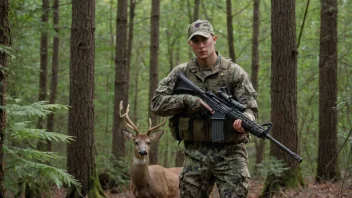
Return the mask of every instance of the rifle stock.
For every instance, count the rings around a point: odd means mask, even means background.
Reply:
[[[220,89],[218,92],[219,97],[210,91],[205,91],[201,89],[191,81],[182,73],[181,73],[178,78],[174,89],[175,93],[179,92],[184,93],[188,93],[199,97],[215,111],[212,117],[212,142],[219,142],[224,141],[224,133],[222,129],[224,119],[229,119],[233,121],[238,119],[242,119],[242,127],[247,131],[259,138],[268,139],[294,158],[299,162],[302,162],[302,158],[283,145],[278,141],[269,135],[268,132],[270,131],[272,124],[268,123],[263,125],[259,125],[247,117],[241,112],[245,110],[245,106],[232,99],[232,98]]]

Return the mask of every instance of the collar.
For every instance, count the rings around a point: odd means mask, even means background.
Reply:
[[[190,64],[189,70],[201,79],[203,80],[201,81],[205,81],[205,78],[208,76],[218,73],[220,69],[221,61],[222,57],[220,53],[217,50],[216,52],[217,56],[218,56],[216,61],[212,68],[208,68],[211,69],[211,74],[205,75],[204,74],[201,70],[198,62],[196,58],[192,59],[194,60],[194,64]]]

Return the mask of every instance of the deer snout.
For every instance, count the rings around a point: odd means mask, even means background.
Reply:
[[[143,156],[147,155],[147,151],[145,150],[139,150],[139,154],[142,156]]]

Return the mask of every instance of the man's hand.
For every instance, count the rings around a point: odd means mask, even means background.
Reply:
[[[238,119],[236,120],[235,120],[233,124],[233,128],[238,132],[241,133],[245,133],[246,132],[244,128],[242,126],[242,120]]]
[[[199,101],[201,105],[205,108],[212,114],[214,114],[214,110],[209,106],[201,99],[198,99],[201,101]]]
[[[214,112],[214,110],[210,107],[200,98],[196,96],[188,95],[187,94],[184,98],[184,101],[185,105],[189,106],[192,110],[196,112],[197,111],[203,106],[206,109],[213,114]]]
[[[201,106],[202,106],[210,112],[212,113],[210,114],[214,114],[214,110],[208,105],[200,98],[195,96],[190,95],[186,95],[188,96],[185,96],[184,101],[187,106],[191,107],[193,111],[198,111]],[[233,127],[236,131],[240,133],[244,133],[246,132],[244,128],[242,126],[242,120],[238,119],[234,121],[233,126]]]

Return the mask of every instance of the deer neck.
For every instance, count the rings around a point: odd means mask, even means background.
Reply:
[[[146,186],[148,185],[149,173],[148,168],[149,162],[149,158],[147,157],[142,158],[138,158],[134,156],[132,161],[131,170],[131,178],[133,182],[137,188],[141,188]]]

